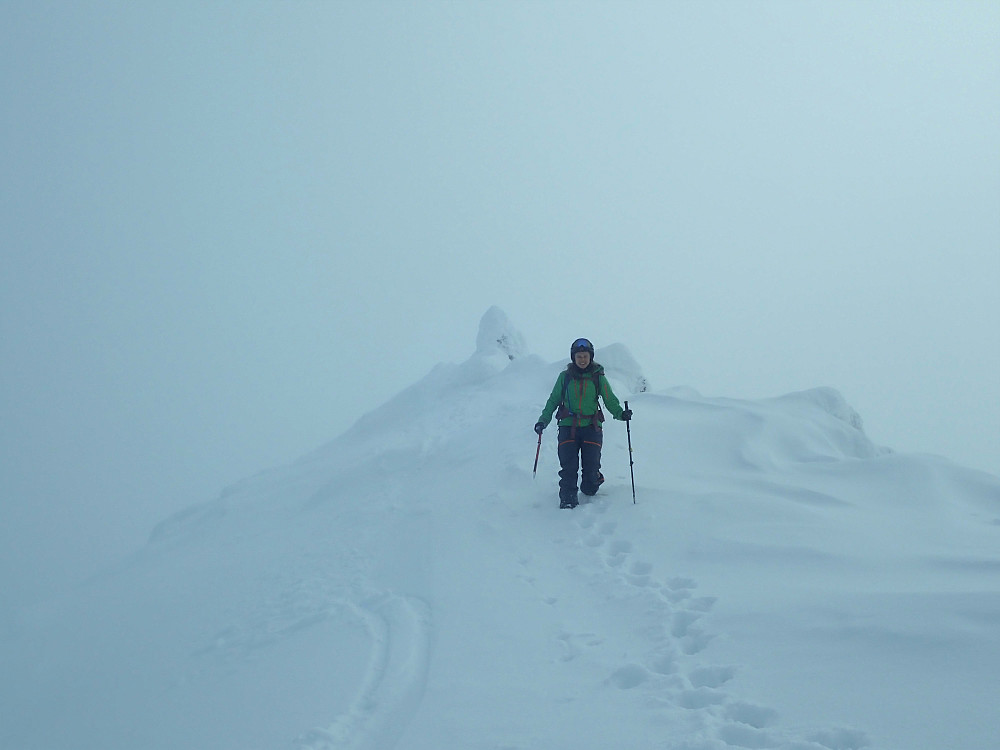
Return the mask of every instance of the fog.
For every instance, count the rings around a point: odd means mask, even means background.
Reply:
[[[659,3],[50,3],[9,1],[0,5],[0,227],[0,581],[7,601],[26,601],[79,579],[141,545],[154,522],[181,507],[212,498],[229,482],[311,451],[442,361],[460,361],[473,351],[479,316],[499,304],[542,358],[560,360],[575,337],[627,345],[657,389],[684,384],[712,396],[763,397],[829,384],[863,416],[869,437],[896,450],[934,453],[1000,474],[1000,7],[986,3]],[[534,413],[525,415],[525,458],[532,458]]]

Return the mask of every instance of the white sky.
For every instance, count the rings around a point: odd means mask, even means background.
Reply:
[[[932,452],[1000,474],[1000,7],[987,2],[443,3],[49,3],[8,1],[0,5],[0,237],[0,566],[16,597],[140,545],[152,522],[248,474],[290,460],[335,436],[362,414],[443,361],[460,361],[473,352],[478,318],[492,303],[503,307],[536,353],[555,362],[577,336],[627,344],[656,388],[687,384],[711,396],[762,397],[823,385],[837,387],[864,418],[871,439],[899,450]],[[526,416],[526,454],[531,452],[533,414]]]

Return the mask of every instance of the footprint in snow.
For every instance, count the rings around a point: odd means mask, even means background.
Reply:
[[[606,562],[608,566],[618,568],[624,564],[626,556],[632,552],[632,544],[624,540],[614,540],[609,546],[606,558]]]
[[[706,612],[710,610],[716,600],[713,596],[688,600],[689,607],[675,612],[672,616],[670,624],[670,635],[678,641],[682,652],[688,655],[693,655],[699,653],[705,649],[715,636],[702,628],[698,623]]]
[[[693,687],[698,688],[702,687],[715,688],[719,688],[731,680],[735,675],[736,671],[735,667],[729,666],[708,666],[694,669],[689,675],[689,679]]]
[[[682,691],[676,698],[677,705],[690,710],[703,709],[723,704],[727,701],[728,695],[723,691],[705,687],[701,687]]]
[[[644,666],[637,664],[631,663],[625,665],[614,671],[607,681],[616,687],[625,690],[632,689],[642,684],[648,680],[650,676],[649,672]]]
[[[702,613],[694,611],[682,610],[673,614],[670,632],[673,637],[680,639],[689,635],[692,631],[692,625],[702,617]]]
[[[585,648],[593,648],[602,644],[605,640],[593,633],[575,633],[563,632],[558,636],[558,640],[561,646],[561,653],[559,660],[565,662],[571,661],[584,652]]]
[[[636,587],[648,587],[652,585],[651,580],[651,574],[653,567],[649,562],[635,561],[629,568],[626,577],[627,582]]]
[[[808,740],[830,750],[858,750],[869,746],[870,742],[866,733],[859,730],[847,728],[839,728],[817,732],[808,736]]]
[[[741,748],[776,748],[775,740],[771,737],[770,733],[765,730],[739,723],[732,723],[721,726],[718,730],[719,739],[729,745]]]
[[[584,541],[587,546],[594,547],[599,547],[613,534],[617,527],[617,523],[608,521],[597,523],[593,516],[589,515],[582,515],[579,522],[580,527],[591,532]]]
[[[691,656],[700,653],[706,649],[715,636],[706,632],[697,629],[681,639],[681,649],[684,654]]]
[[[656,655],[651,661],[649,668],[652,672],[661,675],[672,675],[677,673],[679,669],[679,664],[676,654],[672,652],[667,652]]]
[[[751,726],[759,729],[763,729],[776,723],[778,716],[777,712],[772,709],[743,702],[735,702],[728,705],[726,709],[726,717],[730,720]]]
[[[691,591],[698,585],[693,579],[682,577],[673,577],[666,582],[662,589],[662,596],[668,601],[675,604],[692,597]]]
[[[717,600],[717,597],[700,597],[689,599],[686,603],[687,609],[698,612],[707,613],[714,605]]]

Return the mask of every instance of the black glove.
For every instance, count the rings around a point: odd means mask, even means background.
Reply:
[[[545,423],[539,422],[534,425],[534,430],[540,437],[545,427]]]
[[[632,409],[626,409],[622,411],[621,420],[627,422],[631,420],[632,416]]]

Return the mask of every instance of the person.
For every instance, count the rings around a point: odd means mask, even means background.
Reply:
[[[626,421],[631,420],[631,410],[623,409],[604,374],[604,368],[595,362],[593,344],[583,337],[572,342],[570,350],[571,363],[559,375],[534,429],[540,437],[555,412],[558,422],[558,456],[561,465],[559,487],[560,508],[571,509],[578,506],[578,471],[581,471],[579,490],[590,497],[596,494],[604,478],[600,471],[604,416],[598,398],[602,400],[615,419]]]

